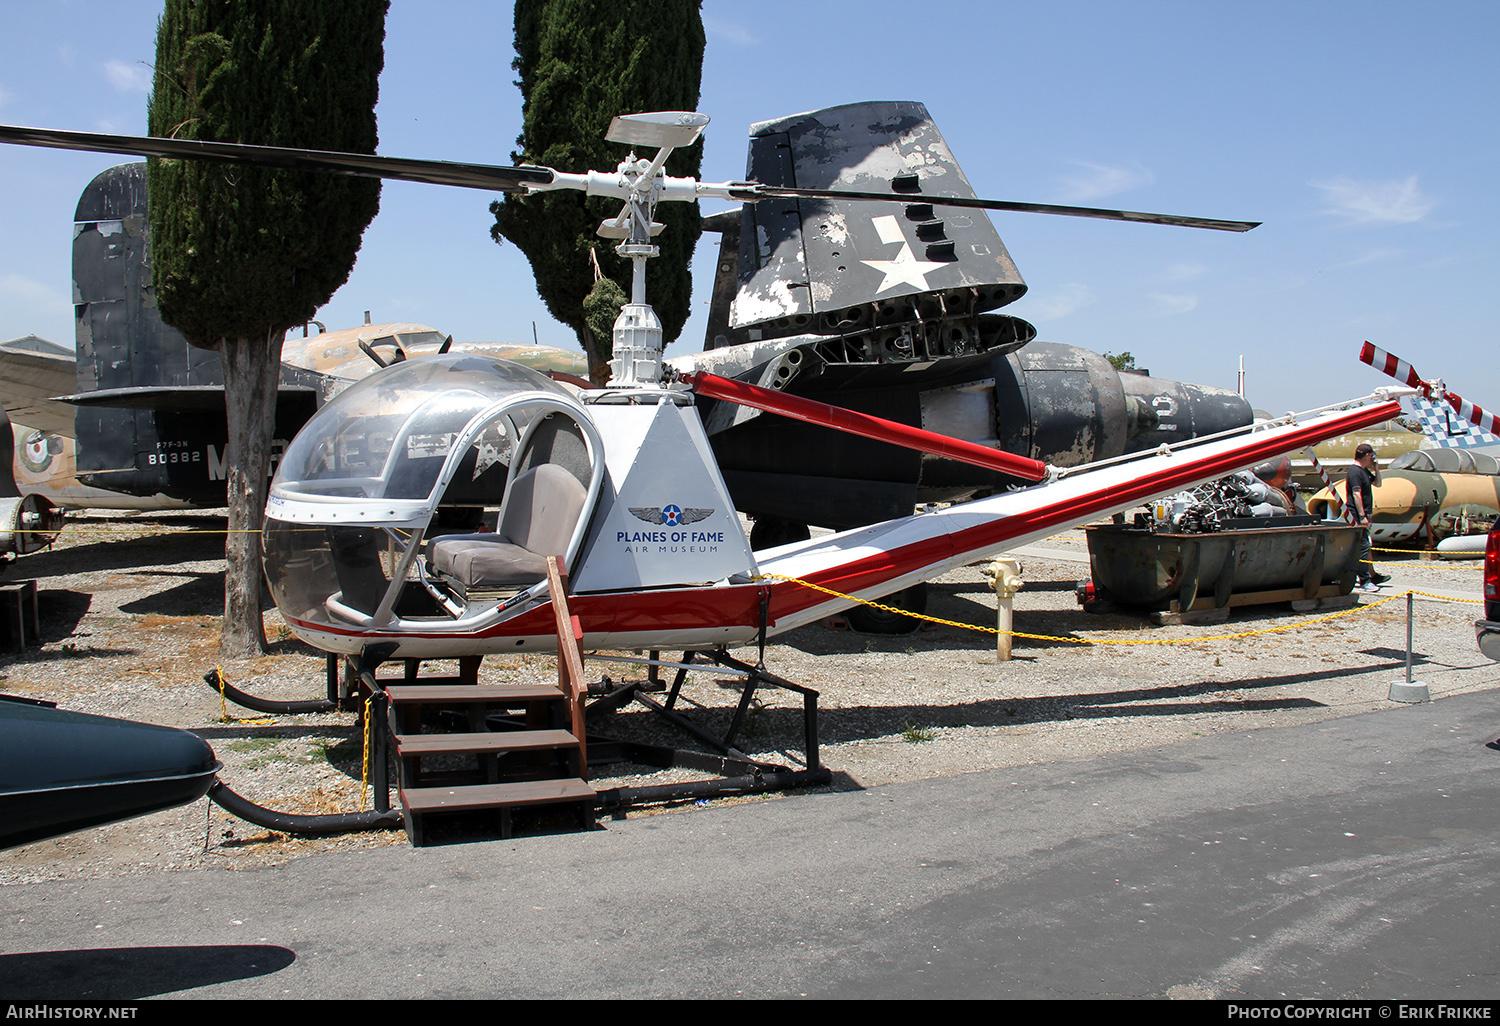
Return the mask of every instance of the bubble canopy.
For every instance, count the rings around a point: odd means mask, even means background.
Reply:
[[[527,565],[520,581],[504,583],[512,589],[545,577],[545,555],[554,554],[572,561],[582,543],[604,476],[603,444],[589,414],[569,390],[530,368],[489,356],[454,354],[414,358],[376,372],[339,394],[310,419],[285,452],[271,486],[263,535],[264,566],[273,597],[295,630],[334,627],[385,630],[476,626],[500,615],[494,603],[473,605],[461,582],[456,589],[431,578],[427,562],[447,551],[423,544],[478,551]],[[488,534],[452,533],[491,523]],[[562,514],[559,493],[570,498]],[[456,557],[437,561],[446,568]]]
[[[589,418],[572,394],[542,373],[515,363],[475,354],[455,354],[408,360],[359,381],[322,407],[287,448],[271,485],[267,517],[279,520],[334,524],[357,522],[411,525],[427,519],[452,476],[456,459],[488,433],[490,444],[509,452],[537,412],[563,411],[585,426]]]

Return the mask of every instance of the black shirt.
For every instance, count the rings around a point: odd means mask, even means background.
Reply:
[[[1346,488],[1350,507],[1359,517],[1361,509],[1367,518],[1373,512],[1372,489],[1372,475],[1366,468],[1356,463],[1348,469],[1346,476]],[[1356,490],[1359,496],[1359,502],[1355,501]]]

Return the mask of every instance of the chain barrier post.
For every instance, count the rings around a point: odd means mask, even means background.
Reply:
[[[1429,689],[1425,683],[1414,682],[1412,678],[1413,646],[1413,612],[1414,592],[1409,589],[1406,593],[1406,621],[1405,674],[1404,681],[1391,682],[1388,698],[1393,701],[1412,704],[1430,701]]]

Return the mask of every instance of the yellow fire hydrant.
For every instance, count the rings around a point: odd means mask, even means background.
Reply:
[[[1013,596],[1023,587],[1022,570],[1019,562],[1012,558],[1001,558],[992,561],[983,571],[997,596],[997,630],[996,655],[997,661],[1007,661],[1011,658],[1013,613]]]

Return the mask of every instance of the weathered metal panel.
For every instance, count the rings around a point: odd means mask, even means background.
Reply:
[[[906,205],[866,201],[769,200],[747,205],[742,214],[738,291],[728,325],[754,339],[805,333],[854,337],[883,349],[859,354],[854,359],[907,359],[975,353],[991,347],[974,318],[1022,296],[1026,286],[986,215],[935,203],[930,197],[975,195],[923,104],[911,102],[873,102],[836,107],[752,126],[748,176],[767,185],[888,192],[911,197]]]
[[[78,392],[147,387],[222,386],[224,378],[217,354],[190,346],[180,333],[163,323],[157,310],[151,279],[145,162],[114,166],[97,176],[82,193],[75,215],[73,260]],[[79,408],[75,418],[81,480],[137,495],[165,494],[212,502],[223,486],[213,470],[226,438],[223,415],[170,409]]]

